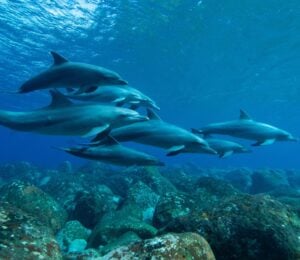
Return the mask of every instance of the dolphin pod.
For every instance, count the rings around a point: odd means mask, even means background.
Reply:
[[[0,110],[0,125],[10,128],[14,130],[50,135],[65,135],[87,137],[94,137],[87,145],[67,148],[57,148],[72,155],[91,160],[97,160],[121,166],[142,165],[149,165],[164,166],[163,162],[150,155],[122,145],[118,142],[125,142],[130,141],[166,149],[166,156],[173,156],[182,153],[203,153],[217,155],[222,159],[236,153],[250,153],[249,149],[238,143],[213,137],[212,134],[226,135],[255,141],[254,146],[269,145],[277,141],[299,141],[288,132],[271,125],[253,120],[245,111],[241,110],[239,119],[231,121],[210,124],[199,129],[194,129],[190,131],[164,121],[151,109],[159,110],[160,109],[152,99],[136,89],[128,86],[126,81],[121,78],[116,72],[97,66],[78,62],[72,62],[55,52],[51,52],[54,62],[51,67],[25,82],[15,93],[27,93],[37,90],[50,89],[51,103],[45,107],[31,111],[19,112]],[[148,116],[141,115],[136,111],[139,107],[146,107]],[[57,88],[67,89],[66,93],[59,92]],[[82,101],[81,103],[75,103],[69,100]],[[129,108],[122,107],[127,104]]]

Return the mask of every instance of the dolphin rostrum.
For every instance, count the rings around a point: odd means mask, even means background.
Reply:
[[[151,165],[162,166],[165,164],[154,157],[150,155],[124,146],[118,143],[113,137],[107,136],[103,141],[95,146],[82,147],[66,148],[59,148],[73,155],[87,159],[94,160],[98,160],[104,162],[118,165],[123,166],[133,166],[131,165],[147,166]]]
[[[97,88],[96,91],[80,93],[82,94],[70,93],[66,94],[67,97],[73,99],[83,101],[97,102],[104,103],[113,103],[118,106],[121,106],[125,104],[130,104],[132,109],[138,108],[140,106],[148,107],[153,109],[160,110],[160,109],[155,103],[152,99],[145,95],[137,89],[127,86],[102,86],[101,88]]]
[[[79,88],[78,92],[91,91],[95,90],[98,86],[107,85],[127,85],[127,82],[122,79],[118,74],[110,70],[97,66],[84,63],[74,62],[69,61],[65,58],[55,52],[51,51],[51,54],[54,60],[53,64],[50,68],[43,72],[35,76],[24,83],[16,93],[25,93],[37,90],[51,88],[70,87],[75,88]]]
[[[148,119],[147,117],[139,115],[136,111],[121,107],[107,106],[96,104],[74,104],[65,97],[58,91],[51,90],[52,101],[50,105],[44,108],[26,112],[16,112],[0,110],[0,125],[16,130],[28,132],[33,132],[50,135],[67,135],[88,137],[98,134],[107,134],[112,127],[117,127],[136,122],[144,121]]]
[[[235,153],[249,153],[252,151],[251,150],[238,143],[232,141],[220,139],[215,138],[209,135],[201,135],[207,142],[211,148],[217,152],[220,158],[225,158]],[[192,129],[192,132],[196,134],[200,133],[197,131],[199,130],[194,129]]]
[[[145,122],[140,122],[114,129],[110,133],[115,139],[122,142],[125,141],[133,141],[139,143],[163,148],[168,149],[167,154],[169,156],[176,155],[180,153],[204,153],[217,154],[214,150],[210,148],[206,141],[190,132],[184,129],[174,125],[165,122],[161,120],[157,114],[150,109],[147,109],[148,113],[149,121]],[[98,136],[92,141],[96,143],[102,138]]]
[[[268,124],[258,122],[254,120],[244,111],[240,109],[240,119],[231,121],[210,124],[198,130],[198,133],[205,134],[216,134],[227,135],[241,138],[251,140],[257,141],[251,145],[256,146],[269,145],[274,143],[276,141],[298,141],[298,139],[294,137],[288,132]]]

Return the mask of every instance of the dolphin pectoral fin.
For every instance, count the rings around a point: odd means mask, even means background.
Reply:
[[[82,136],[83,137],[85,138],[97,135],[97,136],[103,133],[105,133],[106,130],[110,128],[111,127],[107,124],[105,124],[105,125],[97,127],[92,128],[91,130]],[[93,139],[92,141],[94,141]]]
[[[222,158],[226,158],[232,155],[233,153],[233,151],[232,150],[228,150],[230,151],[223,152],[219,154],[219,157]]]
[[[59,54],[53,51],[50,52],[50,53],[52,56],[54,61],[53,66],[61,65],[62,64],[68,62],[68,60]]]
[[[180,153],[185,149],[185,145],[181,145],[177,146],[173,146],[169,149],[168,150],[166,155],[169,156],[174,156]]]
[[[262,146],[269,145],[273,144],[276,140],[277,139],[266,139],[266,140],[255,142],[257,143],[252,144],[252,146]]]

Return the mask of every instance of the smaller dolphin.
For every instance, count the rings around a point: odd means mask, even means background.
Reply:
[[[294,137],[288,132],[268,124],[258,122],[254,120],[244,111],[240,109],[240,118],[237,120],[230,121],[219,123],[213,123],[199,129],[197,133],[206,134],[215,134],[228,135],[232,136],[256,141],[252,146],[257,146],[268,145],[272,144],[276,141],[298,141],[298,139]]]
[[[160,109],[155,103],[152,99],[145,95],[137,89],[127,86],[102,86],[101,88],[97,88],[95,91],[84,93],[79,94],[73,93],[66,94],[67,97],[73,99],[83,101],[107,103],[107,102],[116,104],[117,106],[121,106],[126,103],[132,105],[132,109],[138,108],[140,106],[148,107],[153,109],[160,110]]]
[[[231,141],[221,139],[213,138],[212,136],[208,135],[201,135],[207,142],[211,148],[217,152],[220,158],[225,158],[230,156],[234,153],[249,153],[252,151],[250,150],[238,143]],[[194,129],[192,129],[192,132],[195,134],[199,134],[198,130]]]
[[[50,93],[52,97],[51,104],[43,108],[26,112],[17,112],[0,110],[0,125],[19,131],[33,132],[50,135],[64,135],[88,137],[100,134],[106,135],[113,128],[136,122],[148,120],[147,117],[139,115],[136,111],[125,108],[95,104],[74,104],[61,94],[60,92],[51,90]]]
[[[105,162],[122,166],[131,166],[135,165],[142,166],[151,166],[149,165],[158,166],[164,166],[164,163],[152,156],[121,145],[115,139],[108,135],[103,141],[96,146],[83,147],[65,148],[58,148],[65,151],[73,155],[84,158],[92,160],[97,160]]]
[[[74,62],[69,61],[56,52],[50,51],[54,61],[53,65],[48,69],[25,82],[16,93],[27,93],[32,91],[50,88],[70,87],[75,88],[79,88],[78,93],[84,92],[91,91],[95,90],[98,86],[107,85],[127,85],[127,82],[122,79],[117,73],[107,69],[97,66],[84,63]]]
[[[113,129],[110,133],[115,139],[121,142],[131,141],[139,143],[163,148],[168,149],[167,154],[168,156],[172,156],[181,153],[203,153],[216,154],[216,151],[210,148],[206,141],[190,132],[184,129],[174,125],[165,122],[161,120],[157,114],[148,108],[148,117],[150,120],[146,122],[140,122],[118,128]],[[100,137],[96,136],[91,142],[97,143],[101,139],[101,135]]]

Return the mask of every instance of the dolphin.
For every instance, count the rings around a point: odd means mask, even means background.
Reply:
[[[209,135],[201,135],[207,142],[211,148],[217,152],[220,158],[225,158],[233,154],[234,153],[249,153],[252,151],[251,150],[238,143],[231,141],[220,139],[215,138]],[[192,131],[194,134],[198,134],[199,133],[198,130],[194,129],[192,129]]]
[[[54,60],[53,64],[50,68],[43,72],[35,76],[24,83],[16,93],[26,93],[38,90],[50,88],[69,87],[75,88],[79,88],[78,92],[84,92],[91,91],[95,90],[98,86],[107,85],[127,85],[127,82],[122,79],[118,74],[110,70],[97,66],[84,63],[74,62],[69,61],[56,52],[50,51],[51,54]]]
[[[127,86],[103,86],[100,88],[98,88],[94,91],[85,93],[78,94],[74,93],[70,93],[66,94],[67,97],[73,99],[82,101],[99,102],[105,103],[108,102],[116,104],[117,106],[121,106],[126,103],[132,105],[131,108],[135,109],[141,106],[152,108],[157,110],[161,110],[155,103],[152,99],[145,95],[137,89]]]
[[[109,133],[113,137],[120,142],[133,141],[139,143],[163,148],[167,149],[167,155],[170,156],[176,155],[180,153],[204,153],[217,154],[214,150],[210,148],[207,142],[198,136],[184,129],[174,125],[162,121],[159,117],[155,112],[148,108],[148,117],[150,120],[146,122],[140,122],[114,129]],[[91,142],[97,144],[98,141],[101,140],[101,136],[97,136]]]
[[[257,141],[251,145],[256,146],[268,145],[272,144],[276,141],[298,141],[298,139],[294,137],[288,132],[271,125],[264,123],[258,122],[252,119],[244,110],[240,110],[240,116],[238,120],[210,124],[199,129],[197,133],[206,134],[216,134],[227,135],[241,138],[251,140]]]
[[[95,146],[82,147],[66,148],[59,148],[73,155],[84,158],[92,160],[97,160],[122,166],[133,166],[131,165],[146,166],[153,165],[160,166],[164,166],[164,163],[160,161],[154,157],[145,153],[126,147],[117,142],[113,137],[107,136],[103,141]]]
[[[0,110],[0,125],[19,131],[33,132],[50,135],[64,135],[88,137],[98,134],[102,134],[106,135],[113,127],[119,127],[131,123],[143,121],[148,119],[147,117],[139,115],[136,111],[125,108],[95,104],[74,104],[65,97],[58,91],[51,90],[52,101],[51,104],[43,108],[27,112],[16,112]]]

